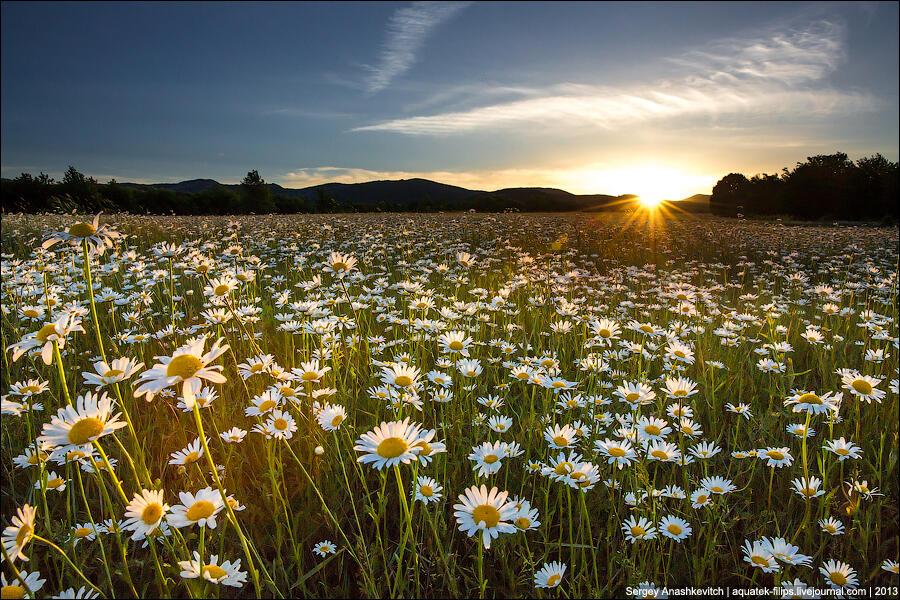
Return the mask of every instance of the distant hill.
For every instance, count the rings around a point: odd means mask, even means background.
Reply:
[[[264,184],[269,192],[268,198],[250,195],[240,184],[224,184],[212,179],[199,178],[173,183],[99,183],[78,173],[70,182],[56,182],[27,175],[12,180],[3,178],[0,190],[3,211],[39,212],[44,210],[67,212],[77,209],[112,212],[117,210],[163,214],[243,214],[265,212],[285,213],[304,212],[385,212],[400,211],[423,212],[476,210],[482,212],[499,212],[511,210],[526,212],[549,212],[627,210],[635,206],[635,195],[573,194],[562,189],[527,187],[507,188],[491,191],[475,190],[419,178],[351,183],[327,183],[301,188],[288,188],[272,183]],[[709,212],[709,196],[699,194],[683,200],[670,202],[676,212]]]
[[[662,203],[673,212],[710,213],[710,201],[711,195],[705,194],[696,194],[687,198],[680,200],[667,200]]]
[[[273,183],[267,184],[274,196],[305,199],[313,202],[324,197],[333,199],[340,203],[363,207],[367,205],[432,203],[436,205],[451,206],[459,210],[478,209],[487,205],[530,211],[601,210],[616,207],[635,197],[629,194],[617,196],[599,194],[579,195],[555,188],[508,188],[492,191],[473,190],[420,178],[397,180],[383,180],[360,183],[328,183],[302,188],[287,188]],[[121,183],[126,187],[137,189],[162,189],[180,193],[199,193],[218,188],[224,188],[237,192],[241,187],[237,184],[223,184],[211,179],[194,179],[175,183],[161,183],[147,184]]]

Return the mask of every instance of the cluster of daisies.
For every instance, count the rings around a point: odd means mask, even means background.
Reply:
[[[243,589],[269,575],[253,542],[271,545],[271,526],[250,528],[247,517],[278,519],[289,509],[323,516],[309,521],[315,559],[359,558],[350,533],[367,542],[355,502],[376,513],[372,491],[393,472],[406,499],[451,524],[491,555],[507,552],[528,569],[536,589],[580,584],[594,569],[559,540],[575,526],[562,515],[576,505],[576,525],[610,523],[608,539],[589,541],[603,552],[625,551],[635,560],[669,552],[682,561],[706,549],[715,533],[709,522],[739,511],[756,520],[742,546],[717,537],[716,553],[731,552],[731,578],[777,576],[783,590],[806,593],[820,582],[840,591],[874,580],[854,549],[869,537],[861,532],[884,511],[896,510],[896,460],[888,467],[884,457],[897,450],[897,232],[809,228],[789,240],[770,225],[674,222],[651,263],[647,240],[615,237],[631,233],[622,222],[605,232],[583,217],[392,216],[352,218],[177,221],[161,242],[119,232],[148,223],[124,216],[121,228],[91,220],[66,224],[30,244],[37,232],[15,218],[2,263],[4,461],[13,465],[16,512],[3,533],[3,597],[34,597],[47,583],[38,570],[23,570],[29,544],[41,545],[40,561],[54,548],[134,546],[147,565],[165,563],[190,587],[190,580]],[[57,597],[108,597],[106,573],[72,555],[72,562],[91,575]],[[667,570],[650,582],[619,574],[642,597],[660,596],[662,584],[686,583],[685,574]],[[315,506],[289,492],[257,493],[261,481],[286,484],[300,469]],[[879,556],[882,573],[897,574],[896,558]]]

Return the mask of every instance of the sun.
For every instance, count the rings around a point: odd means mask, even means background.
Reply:
[[[654,209],[658,207],[663,202],[663,198],[659,197],[647,196],[639,196],[638,201],[643,208],[650,209]]]

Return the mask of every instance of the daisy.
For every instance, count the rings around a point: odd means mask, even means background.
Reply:
[[[785,466],[789,466],[793,463],[793,458],[788,447],[770,447],[768,448],[757,450],[757,456],[766,462],[767,466],[780,468]]]
[[[801,497],[807,500],[818,497],[824,494],[824,490],[820,490],[821,480],[813,476],[807,480],[805,477],[792,480],[792,486],[795,492]]]
[[[204,451],[201,442],[200,438],[195,438],[187,447],[181,450],[171,453],[168,464],[181,466],[185,466],[196,463],[204,455]]]
[[[326,404],[321,411],[317,414],[316,418],[321,428],[326,431],[335,431],[339,429],[345,420],[347,416],[346,410],[341,405]]]
[[[795,566],[810,566],[810,562],[813,557],[799,553],[799,547],[792,545],[783,538],[763,538],[763,541],[767,544],[772,555],[778,560],[784,563]]]
[[[435,454],[446,452],[446,445],[442,442],[432,441],[436,434],[436,429],[422,430],[413,444],[414,447],[418,449],[417,458],[423,465],[427,465],[434,460]]]
[[[655,442],[655,443],[648,445],[646,450],[648,459],[656,461],[669,462],[677,462],[682,456],[678,447],[674,444],[663,442]]]
[[[534,584],[536,588],[544,588],[548,589],[557,587],[561,582],[567,568],[565,564],[556,561],[551,563],[544,563],[543,567],[534,574]]]
[[[443,353],[457,353],[465,357],[469,357],[469,347],[473,342],[472,338],[462,331],[451,331],[440,335],[437,340]]]
[[[325,374],[332,369],[328,366],[320,367],[318,359],[306,362],[302,362],[299,368],[292,369],[291,372],[301,381],[306,384],[320,383]]]
[[[263,429],[268,438],[280,439],[287,440],[292,438],[294,433],[299,429],[294,418],[290,413],[279,409],[276,409],[272,411],[263,427]]]
[[[14,576],[7,580],[5,574],[0,573],[0,593],[2,593],[2,598],[35,598],[35,593],[39,591],[45,583],[45,579],[40,578],[40,573],[36,571],[32,572],[23,571],[19,571],[18,577]]]
[[[171,507],[171,512],[166,521],[173,527],[180,528],[197,524],[211,528],[216,529],[216,516],[224,507],[221,495],[218,491],[210,487],[206,487],[195,494],[188,492],[179,492],[179,498],[182,503]]]
[[[461,359],[457,361],[456,366],[458,372],[467,378],[473,378],[478,376],[483,372],[483,368],[479,360],[475,359]]]
[[[858,587],[858,579],[855,571],[849,564],[838,561],[832,559],[827,561],[819,568],[819,572],[823,575],[828,586],[833,589],[852,589]]]
[[[41,248],[47,249],[60,242],[66,242],[77,247],[85,243],[91,252],[97,254],[103,254],[107,248],[112,248],[115,240],[120,239],[120,234],[108,225],[99,223],[99,214],[94,217],[93,222],[76,222],[66,230],[54,232],[42,243]]]
[[[407,464],[417,459],[417,455],[421,452],[421,448],[415,445],[418,440],[421,429],[421,425],[410,423],[408,418],[403,421],[383,422],[372,431],[365,433],[355,442],[354,450],[364,453],[357,461],[366,464],[371,463],[373,467],[379,470],[401,464]]]
[[[806,411],[811,414],[821,414],[830,411],[836,411],[844,395],[840,393],[834,394],[829,392],[820,396],[814,392],[800,391],[784,401],[784,406],[793,406],[793,412],[797,413]]]
[[[852,442],[848,442],[842,437],[837,440],[831,440],[825,443],[823,448],[837,455],[840,461],[844,461],[851,458],[856,459],[860,458],[863,452],[861,448]]]
[[[116,430],[127,426],[126,422],[119,421],[119,413],[111,415],[113,401],[105,392],[98,394],[89,392],[77,397],[74,405],[67,406],[59,409],[56,416],[51,418],[51,422],[44,425],[38,441],[50,448],[56,448],[64,451],[84,449],[99,438],[112,433]]]
[[[252,405],[244,409],[245,416],[255,416],[259,417],[265,415],[269,412],[280,407],[283,402],[283,397],[280,392],[272,389],[269,389],[256,396],[252,400]]]
[[[100,532],[98,527],[90,523],[86,523],[82,524],[77,524],[72,528],[70,540],[74,547],[82,540],[92,541],[96,539],[98,533]]]
[[[526,531],[536,529],[540,526],[539,515],[538,509],[531,507],[530,503],[526,500],[522,500],[516,499],[517,512],[513,519],[514,524],[519,531]]]
[[[195,551],[193,553],[194,559],[189,561],[179,561],[178,565],[182,570],[180,574],[183,578],[190,579],[200,578],[213,583],[233,587],[243,587],[247,579],[247,572],[240,571],[241,559],[233,561],[228,561],[218,564],[218,555],[212,554],[208,563],[202,562],[199,553]]]
[[[422,502],[426,504],[438,502],[442,497],[442,493],[443,487],[438,484],[433,478],[419,476],[417,480],[415,491],[414,500]]]
[[[125,519],[122,524],[122,529],[126,531],[132,531],[131,540],[142,540],[150,533],[157,529],[170,507],[163,502],[163,490],[154,491],[144,489],[139,493],[135,493],[133,498],[125,510]]]
[[[515,502],[507,501],[508,491],[500,492],[495,486],[489,490],[484,484],[480,487],[472,486],[459,496],[460,503],[454,505],[454,514],[459,525],[459,530],[464,532],[471,537],[481,531],[482,543],[485,549],[489,549],[492,539],[497,538],[500,533],[515,533],[516,527],[508,521],[514,518],[517,511]]]
[[[313,548],[313,552],[320,557],[323,558],[330,554],[335,554],[337,549],[335,544],[329,540],[326,540],[316,543]]]
[[[130,378],[145,365],[141,362],[137,362],[129,358],[124,357],[114,360],[110,363],[101,360],[93,363],[95,373],[87,372],[82,372],[82,376],[86,385],[92,385],[99,389],[112,384],[121,382]]]
[[[746,539],[743,547],[744,559],[742,559],[753,567],[761,569],[765,573],[774,573],[780,571],[780,566],[771,552],[769,544],[762,540],[757,540],[752,543]]]
[[[145,396],[148,402],[164,389],[182,383],[182,396],[188,404],[194,400],[194,385],[206,380],[212,383],[226,383],[226,378],[219,372],[224,368],[218,365],[210,367],[210,363],[230,349],[228,345],[221,346],[222,338],[218,339],[207,353],[203,353],[206,337],[199,337],[178,349],[171,357],[157,356],[158,362],[149,370],[142,373],[138,380],[140,384],[134,392],[136,398]]]
[[[331,252],[328,262],[323,269],[324,271],[332,274],[338,278],[343,278],[354,270],[358,262],[356,258],[349,254],[345,254],[338,252]]]
[[[900,573],[900,565],[896,560],[885,559],[881,565],[881,569],[887,572],[891,573],[896,574]]]
[[[822,531],[833,536],[843,535],[845,531],[845,528],[842,522],[832,517],[819,519],[818,523]]]
[[[692,534],[692,528],[688,522],[678,517],[672,516],[667,516],[662,518],[657,527],[661,535],[677,542],[682,541]]]
[[[55,322],[47,323],[37,331],[27,334],[18,342],[9,346],[7,350],[12,350],[12,359],[15,363],[22,355],[31,350],[40,347],[40,355],[45,365],[49,365],[53,362],[54,342],[60,350],[65,346],[67,336],[74,331],[84,332],[79,319],[68,313],[63,315]]]
[[[31,540],[34,534],[34,523],[36,515],[36,510],[26,503],[23,507],[17,509],[17,514],[11,519],[11,524],[4,529],[2,533],[2,542],[5,550],[10,560],[14,561],[20,559],[23,561],[29,561],[28,557],[23,554],[23,549]]]
[[[18,382],[11,385],[9,392],[12,395],[27,398],[41,393],[45,391],[50,387],[48,382],[35,379],[30,379],[24,382]]]
[[[570,425],[561,426],[548,426],[544,432],[544,438],[548,443],[551,449],[564,449],[573,446],[576,440],[576,432]]]
[[[627,541],[633,543],[639,540],[651,540],[657,538],[657,530],[646,517],[637,517],[633,515],[622,524],[621,528],[625,535]]]
[[[704,488],[693,491],[690,498],[693,509],[702,508],[709,505],[712,501],[711,492]]]
[[[671,398],[686,398],[698,393],[697,384],[689,379],[681,378],[667,378],[665,382],[666,390],[666,395]]]
[[[502,466],[502,459],[506,457],[505,449],[499,441],[492,444],[489,442],[484,442],[473,450],[468,456],[468,459],[473,462],[473,470],[477,471],[478,475],[482,477],[489,476],[499,471]]]
[[[614,464],[620,469],[631,464],[635,460],[637,455],[632,446],[627,440],[619,441],[608,439],[601,441],[594,441],[594,447],[599,453],[607,459],[607,464]]]
[[[36,489],[41,489],[43,482],[43,487],[48,490],[54,490],[60,492],[65,491],[67,483],[65,479],[61,477],[54,471],[50,471],[46,476],[45,480],[35,482],[34,487]]]
[[[843,388],[847,390],[854,396],[870,404],[873,400],[880,403],[886,395],[886,391],[877,389],[882,380],[867,376],[854,372],[855,373],[844,375],[842,378]]]
[[[633,409],[640,405],[646,405],[651,403],[656,396],[655,392],[646,384],[636,382],[634,383],[626,382],[618,387],[614,393],[622,402],[627,404]]]
[[[733,484],[731,480],[716,476],[703,478],[700,483],[701,487],[706,489],[715,494],[725,494],[733,492],[737,489]]]
[[[418,384],[417,380],[420,372],[418,368],[400,364],[392,366],[383,368],[381,379],[385,385],[391,385],[403,389],[415,389]]]

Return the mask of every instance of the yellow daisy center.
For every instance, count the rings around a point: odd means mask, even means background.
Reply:
[[[845,456],[849,454],[849,450],[846,448],[837,448],[836,450],[836,454],[843,456]]]
[[[804,404],[820,405],[823,403],[821,398],[815,394],[811,393],[807,393],[800,396],[798,400],[799,403]]]
[[[554,443],[558,446],[568,446],[569,442],[569,441],[566,437],[559,435],[553,438]]]
[[[400,456],[406,452],[409,447],[407,443],[403,438],[397,437],[389,437],[380,442],[376,450],[378,455],[383,458],[395,458]]]
[[[636,401],[640,398],[640,394],[636,392],[632,392],[628,394],[627,394],[625,398],[627,402],[632,403]]]
[[[19,585],[12,585],[3,586],[0,590],[0,597],[4,600],[21,599],[25,598],[25,588]]]
[[[496,527],[500,520],[500,512],[493,506],[489,504],[483,504],[476,507],[473,511],[473,519],[477,525],[477,523],[484,522],[487,528]]]
[[[653,327],[645,324],[646,325],[641,325],[639,328],[642,332],[647,333],[652,333],[653,331]]]
[[[863,395],[870,395],[873,391],[873,386],[869,382],[862,379],[858,379],[853,381],[851,385],[854,390]]]
[[[407,375],[398,375],[394,381],[395,385],[402,387],[408,387],[413,384],[413,379]]]
[[[34,394],[39,392],[41,388],[39,386],[35,385],[28,385],[21,388],[21,392],[23,393]]]
[[[183,460],[184,464],[192,464],[197,461],[200,457],[198,451],[192,451],[185,455]]]
[[[531,525],[531,520],[527,517],[521,516],[523,517],[518,517],[515,521],[515,525],[520,529],[528,529]]]
[[[547,580],[547,586],[550,587],[555,587],[560,582],[561,578],[562,577],[558,574],[552,574]]]
[[[61,478],[54,478],[47,481],[47,488],[54,489],[58,488],[64,484],[64,480]]]
[[[667,531],[672,534],[675,535],[680,535],[682,532],[682,528],[676,524],[672,523],[667,526]]]
[[[145,524],[150,525],[157,523],[160,519],[162,515],[162,506],[158,503],[151,503],[144,508],[141,515],[141,519]]]
[[[702,504],[707,502],[708,496],[704,495],[699,495],[696,500],[697,503]]]
[[[486,455],[483,459],[483,461],[487,464],[492,464],[496,463],[499,459],[496,455],[490,454],[492,455]]]
[[[68,439],[71,444],[82,445],[89,443],[91,439],[96,437],[104,430],[104,423],[99,419],[92,417],[88,417],[80,420],[72,426],[68,434]]]
[[[649,435],[653,435],[655,436],[660,434],[661,432],[661,428],[655,425],[647,425],[644,429],[645,433]]]
[[[340,425],[344,418],[343,414],[338,414],[334,416],[334,417],[331,421],[331,423],[332,427],[336,427]]]
[[[197,521],[208,518],[213,514],[215,507],[212,502],[205,500],[198,500],[192,504],[192,505],[186,512],[187,519],[191,521]]]
[[[274,408],[278,404],[273,400],[269,399],[265,400],[258,405],[258,410],[261,412],[266,412]]]
[[[166,373],[167,377],[179,377],[183,379],[188,379],[194,376],[196,372],[200,370],[203,366],[202,362],[198,357],[188,354],[185,354],[174,357],[167,366]]]
[[[555,467],[554,472],[558,475],[563,476],[568,474],[572,471],[573,467],[572,463],[566,461],[560,463]]]
[[[786,457],[785,456],[782,452],[774,450],[770,450],[765,454],[770,458],[771,458],[775,460],[782,460]]]
[[[21,526],[15,538],[16,544],[20,549],[30,540],[33,533],[33,528],[30,524],[26,523]]]
[[[687,396],[687,390],[683,389],[678,389],[673,392],[673,395],[677,397],[682,397]]]
[[[661,459],[668,459],[669,456],[664,450],[658,449],[651,451],[651,455],[656,458]]]
[[[40,315],[40,311],[37,310],[32,308],[31,308],[23,310],[23,314],[27,317],[32,318],[36,317]]]
[[[283,431],[287,429],[289,424],[287,420],[283,418],[276,418],[273,424],[275,428],[280,431]]]
[[[209,564],[203,566],[203,574],[215,580],[221,579],[227,576],[228,574],[224,569],[217,565]]]
[[[835,571],[829,574],[829,579],[835,584],[839,586],[843,586],[847,584],[848,579],[843,573]]]
[[[685,352],[681,350],[677,350],[673,352],[674,355],[680,358],[685,358],[686,356]]]
[[[230,291],[230,286],[227,284],[218,284],[214,289],[214,294],[217,296],[223,296]]]
[[[619,447],[612,447],[607,450],[609,455],[617,458],[625,456],[627,452],[623,448]]]
[[[307,371],[302,374],[301,379],[307,382],[316,380],[320,377],[316,371]]]
[[[102,375],[106,378],[118,377],[124,374],[124,370],[115,369],[111,369],[107,371]]]
[[[419,489],[420,494],[425,497],[432,497],[434,492],[432,486],[428,485],[421,485]]]
[[[751,558],[752,563],[756,565],[766,566],[770,565],[768,559],[762,556],[760,556],[756,555]]]
[[[457,340],[453,340],[455,341],[450,342],[448,346],[451,350],[457,351],[462,350],[464,346],[462,342]]]
[[[56,329],[54,323],[48,323],[43,326],[36,334],[36,339],[41,342],[46,342],[50,336],[56,334]]]
[[[631,535],[634,537],[639,537],[645,535],[647,531],[643,527],[639,525],[635,525],[630,528]]]
[[[599,337],[608,338],[612,336],[612,332],[609,329],[606,328],[602,329],[598,332]]]
[[[81,527],[76,529],[73,533],[74,536],[78,538],[82,538],[86,537],[92,533],[94,533],[92,529],[85,527]]]
[[[80,222],[74,224],[69,228],[68,233],[72,236],[82,238],[88,237],[96,233],[96,228],[90,223]]]
[[[712,486],[709,490],[715,493],[721,493],[723,492],[723,488],[720,486]]]

